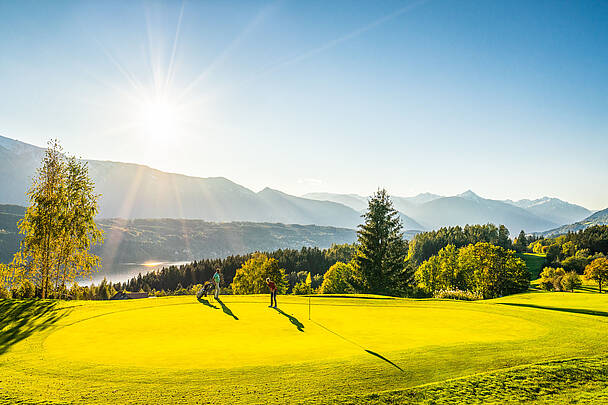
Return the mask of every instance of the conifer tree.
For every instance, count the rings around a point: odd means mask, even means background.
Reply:
[[[526,234],[525,234],[524,230],[521,230],[518,237],[517,238],[515,243],[515,247],[518,252],[525,252],[527,248],[528,243],[527,242]]]
[[[404,271],[404,260],[407,254],[407,242],[403,239],[402,224],[398,212],[394,209],[387,191],[383,189],[378,191],[369,199],[367,212],[363,214],[364,222],[357,231],[358,239],[356,251],[353,261],[356,271],[356,288],[364,292],[386,294],[397,293],[405,288],[411,276]]]

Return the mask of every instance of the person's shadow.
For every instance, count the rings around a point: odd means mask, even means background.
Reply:
[[[198,301],[204,305],[214,309],[219,309],[218,307],[212,304],[207,300],[203,298],[198,298]]]
[[[233,313],[218,297],[216,300],[221,306],[224,313],[232,317],[236,320],[239,320],[239,318],[235,315]]]
[[[274,309],[280,314],[288,318],[291,323],[301,332],[304,332],[304,325],[295,317],[286,313],[280,309],[275,307],[272,309]]]

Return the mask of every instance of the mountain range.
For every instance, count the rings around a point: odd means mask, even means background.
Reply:
[[[293,196],[268,188],[257,193],[222,177],[201,178],[163,172],[143,165],[108,161],[87,160],[90,174],[95,184],[95,191],[101,195],[99,218],[167,218],[198,219],[217,222],[229,222],[234,221],[309,224],[354,228],[360,223],[360,213],[345,205],[332,202],[314,200]],[[8,204],[27,205],[26,192],[44,153],[44,149],[0,136],[0,203]]]
[[[275,223],[232,222],[226,223],[209,222],[201,220],[171,219],[100,219],[95,221],[104,233],[104,243],[95,247],[92,252],[102,258],[104,275],[115,274],[124,270],[126,265],[154,261],[172,262],[198,260],[204,258],[222,258],[233,255],[250,253],[256,251],[273,251],[277,249],[311,247],[328,248],[334,243],[354,243],[357,234],[351,229],[311,225],[290,225]],[[17,229],[17,221],[24,217],[25,207],[13,205],[0,205],[0,263],[9,263],[18,249],[21,238]]]
[[[368,197],[354,194],[313,193],[298,197],[268,188],[255,192],[222,177],[202,178],[164,172],[142,165],[109,161],[87,160],[90,173],[100,197],[100,218],[163,218],[196,219],[217,222],[256,222],[298,224],[311,224],[354,229],[361,221],[361,213],[366,209]],[[502,201],[483,198],[469,190],[454,197],[425,193],[412,197],[392,196],[395,208],[399,211],[406,230],[431,230],[442,226],[486,223],[505,224],[514,235],[523,229],[527,232],[539,232],[582,220],[593,213],[586,208],[554,198],[544,197],[537,200]],[[25,193],[44,153],[43,148],[0,136],[0,203],[27,205]]]
[[[414,197],[391,197],[395,208],[408,217],[419,224],[421,230],[434,229],[444,226],[491,223],[498,224],[504,224],[514,235],[522,229],[529,232],[554,228],[561,224],[576,222],[590,215],[591,211],[583,207],[554,198],[545,197],[535,200],[495,200],[483,198],[468,189],[466,192],[453,196],[444,196],[428,193],[420,194]],[[347,205],[358,211],[365,209],[367,197],[354,194],[310,193],[302,197],[336,202]]]
[[[547,231],[540,233],[544,236],[553,237],[571,232],[576,232],[587,228],[591,226],[598,225],[608,225],[608,208],[603,210],[596,212],[584,219],[575,223],[566,225]]]

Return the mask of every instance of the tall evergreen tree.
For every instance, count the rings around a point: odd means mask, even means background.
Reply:
[[[527,248],[528,243],[527,240],[524,230],[521,230],[518,237],[517,238],[515,243],[515,247],[518,252],[525,252]]]
[[[355,265],[357,278],[356,283],[357,289],[366,292],[386,294],[396,293],[404,289],[412,275],[405,274],[404,265],[404,260],[407,254],[407,241],[403,240],[402,225],[398,212],[393,208],[392,202],[386,190],[382,189],[377,191],[369,200],[367,213],[363,214],[364,223],[360,225],[357,233],[358,237],[356,252],[353,260]]]

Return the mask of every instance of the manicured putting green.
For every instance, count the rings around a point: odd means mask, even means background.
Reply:
[[[121,301],[28,302],[0,301],[0,309],[12,319],[0,318],[0,404],[31,403],[287,403],[368,402],[372,393],[384,392],[379,398],[392,398],[390,391],[438,384],[437,398],[443,398],[441,389],[447,380],[462,377],[470,399],[475,398],[479,390],[489,390],[485,398],[508,398],[501,383],[488,378],[480,387],[465,382],[473,375],[543,362],[590,358],[608,350],[608,294],[599,295],[588,285],[578,293],[531,292],[487,301],[468,302],[443,300],[395,299],[375,296],[313,297],[309,321],[307,297],[279,296],[279,311],[268,307],[267,296],[225,296],[221,303],[211,299],[202,303],[190,296]],[[531,385],[535,374],[524,371],[511,377],[516,380],[522,374]],[[410,392],[426,392],[422,387],[395,396],[406,399]],[[552,384],[551,374],[545,374],[545,384]],[[494,388],[502,393],[498,396],[492,394]]]
[[[418,305],[396,305],[392,300],[384,303],[366,299],[330,298],[312,298],[312,321],[308,320],[308,299],[299,297],[282,297],[279,310],[267,308],[263,297],[224,296],[219,303],[212,299],[198,303],[191,297],[185,298],[142,301],[122,304],[123,309],[92,316],[67,325],[50,334],[44,343],[45,356],[80,363],[92,363],[121,366],[189,368],[230,367],[287,364],[315,360],[337,359],[361,354],[363,348],[382,354],[430,345],[450,345],[468,342],[492,342],[530,338],[544,332],[545,328],[535,323],[510,316],[476,311],[479,306],[472,303],[464,308],[455,309]],[[98,347],[108,347],[112,350],[98,352]]]

